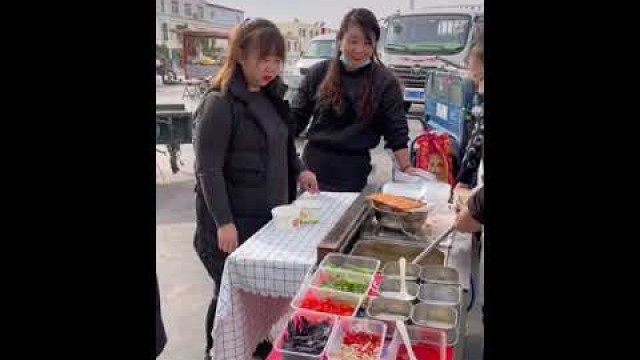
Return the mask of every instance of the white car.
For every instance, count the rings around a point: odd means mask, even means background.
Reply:
[[[307,73],[309,68],[315,64],[324,60],[334,58],[337,53],[337,47],[336,34],[324,34],[314,37],[310,42],[307,50],[302,55],[296,64],[296,74],[303,76]]]

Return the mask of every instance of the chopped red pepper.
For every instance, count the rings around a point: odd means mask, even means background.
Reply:
[[[437,346],[424,344],[416,344],[412,346],[412,347],[417,359],[420,360],[440,360],[440,351]],[[406,347],[402,344],[397,355],[396,360],[409,360]]]
[[[349,349],[349,353],[354,357],[349,357],[349,359],[359,359],[363,360],[370,359],[374,359],[377,354],[380,350],[382,341],[381,336],[365,332],[346,332],[343,339],[343,353]]]
[[[315,311],[343,316],[351,316],[355,310],[355,306],[339,302],[329,299],[325,299],[321,300],[313,294],[307,294],[304,298],[302,302],[301,307]]]

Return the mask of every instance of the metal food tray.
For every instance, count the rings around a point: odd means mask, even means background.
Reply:
[[[462,293],[460,285],[455,285],[431,283],[423,283],[420,287],[418,295],[419,300],[424,303],[455,306],[460,305],[462,298]]]
[[[420,277],[422,281],[426,282],[435,283],[455,285],[459,285],[459,275],[458,271],[454,268],[450,267],[438,266],[423,266]]]
[[[386,240],[370,240],[362,241],[356,243],[351,251],[351,255],[361,256],[365,256],[378,259],[384,264],[398,260],[403,256],[409,263],[427,247],[416,243],[400,241]],[[438,249],[435,249],[418,264],[422,266],[427,265],[444,265],[445,256],[443,252]]]

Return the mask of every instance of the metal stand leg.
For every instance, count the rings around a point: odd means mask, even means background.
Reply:
[[[466,339],[467,317],[468,317],[467,308],[470,300],[469,298],[469,294],[465,292],[463,295],[463,301],[460,305],[459,312],[460,310],[459,331],[458,341],[454,348],[454,360],[464,360],[464,351]]]

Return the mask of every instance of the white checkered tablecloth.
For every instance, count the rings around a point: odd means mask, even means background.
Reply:
[[[323,192],[316,197],[322,204],[319,224],[303,225],[297,232],[290,232],[277,229],[272,220],[250,238],[229,257],[225,265],[220,291],[213,334],[214,344],[212,354],[214,360],[228,360],[252,359],[252,352],[259,342],[266,337],[274,324],[288,312],[291,299],[296,293],[310,270],[316,262],[316,247],[328,234],[360,193],[337,193]]]

